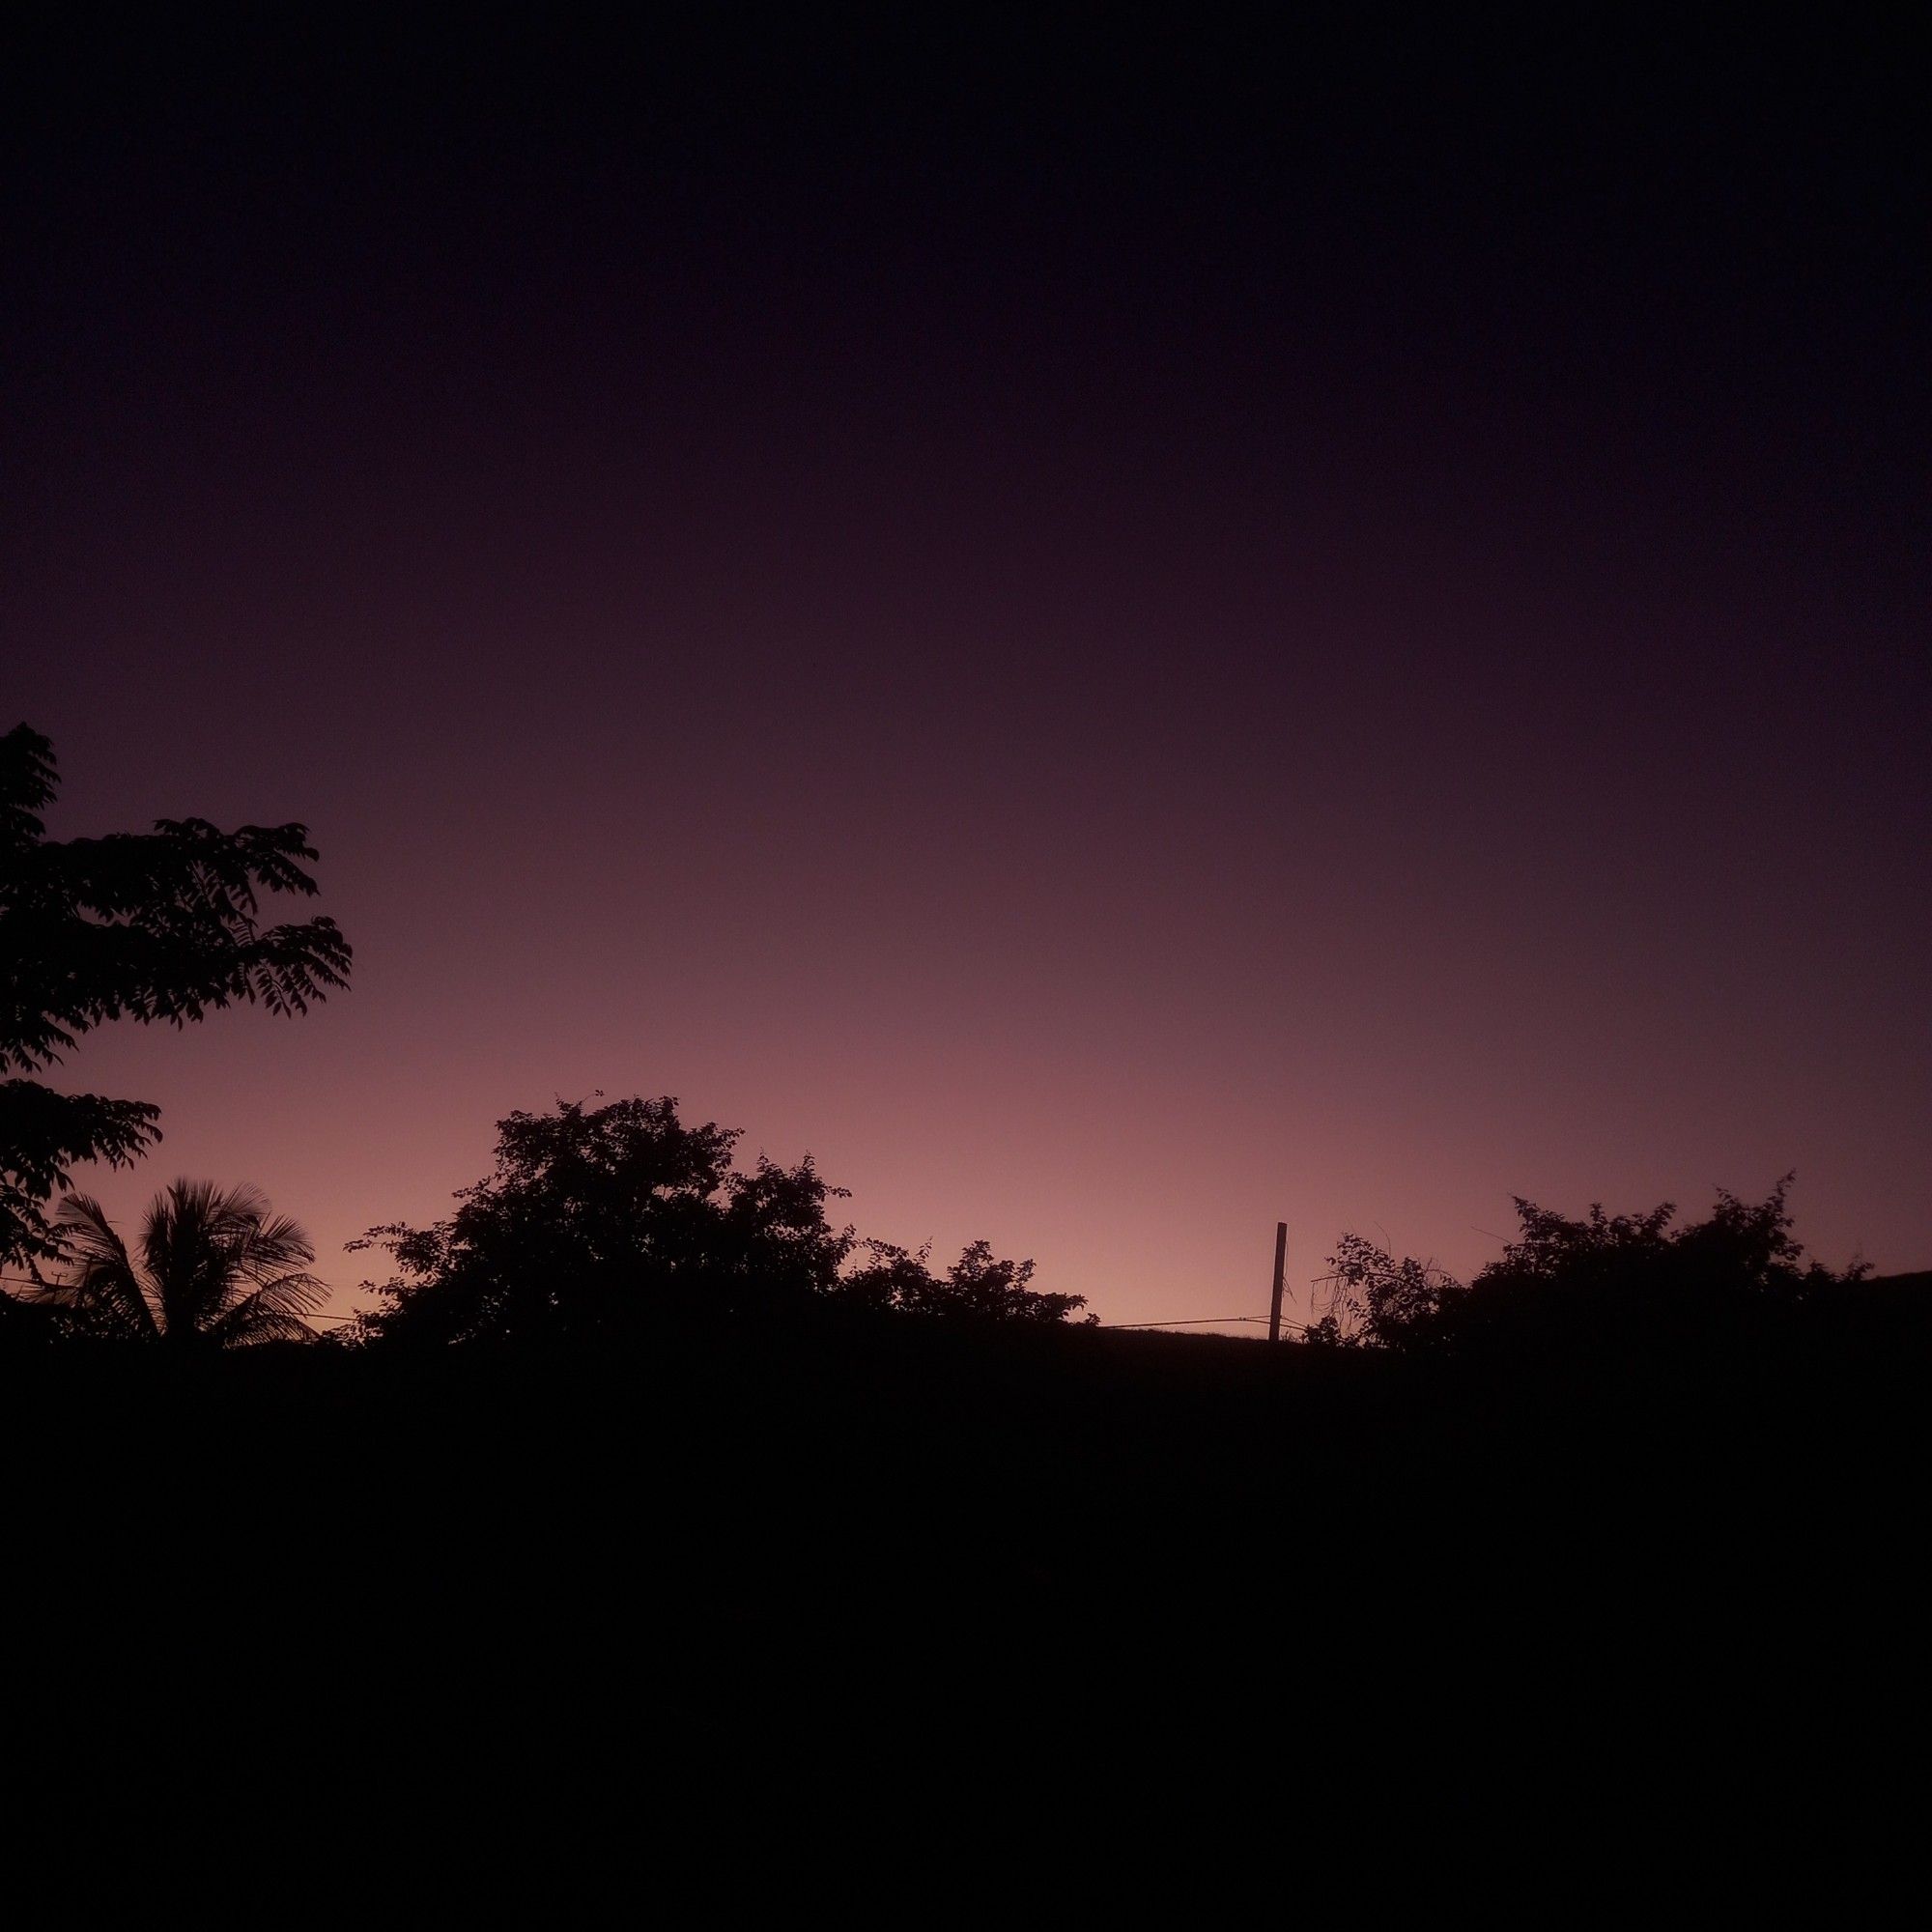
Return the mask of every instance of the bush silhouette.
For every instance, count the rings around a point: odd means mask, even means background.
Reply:
[[[1839,1274],[1807,1258],[1792,1231],[1788,1174],[1762,1202],[1749,1203],[1722,1190],[1708,1219],[1673,1230],[1675,1205],[1664,1204],[1642,1213],[1608,1215],[1599,1204],[1575,1220],[1517,1198],[1520,1235],[1466,1286],[1426,1263],[1393,1257],[1359,1236],[1345,1236],[1331,1262],[1327,1306],[1309,1335],[1319,1345],[1379,1348],[1409,1353],[1471,1353],[1530,1348],[1560,1352],[1611,1349],[1660,1350],[1776,1315],[1835,1305],[1837,1292],[1869,1273],[1861,1263]]]
[[[1053,1324],[1065,1321],[1086,1304],[1084,1296],[1039,1291],[1030,1287],[1035,1264],[997,1259],[986,1240],[972,1242],[944,1276],[935,1276],[928,1266],[929,1248],[915,1253],[876,1240],[864,1243],[869,1260],[841,1280],[838,1292],[863,1306],[952,1321]]]

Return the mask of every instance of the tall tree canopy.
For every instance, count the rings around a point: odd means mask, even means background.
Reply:
[[[919,1256],[880,1243],[859,1243],[851,1228],[832,1225],[827,1204],[846,1192],[826,1183],[810,1157],[787,1169],[761,1156],[748,1173],[733,1166],[737,1130],[681,1122],[674,1097],[626,1099],[600,1106],[565,1101],[547,1114],[515,1113],[499,1122],[496,1171],[461,1194],[454,1216],[425,1229],[397,1223],[374,1229],[355,1246],[384,1248],[396,1263],[396,1274],[373,1287],[383,1304],[364,1323],[375,1340],[439,1342],[563,1340],[608,1334],[646,1321],[775,1314],[831,1300],[861,1308],[993,1321],[1059,1321],[1083,1302],[1031,1289],[1032,1263],[996,1260],[985,1242],[975,1243],[945,1278],[934,1278]],[[845,1267],[863,1247],[864,1265]]]
[[[375,1289],[384,1304],[366,1323],[374,1337],[390,1340],[533,1342],[605,1333],[639,1319],[666,1313],[740,1312],[800,1302],[830,1286],[852,1244],[852,1235],[830,1226],[825,1204],[835,1195],[808,1158],[790,1170],[761,1159],[750,1175],[733,1170],[736,1132],[711,1123],[687,1127],[668,1098],[627,1099],[601,1106],[565,1101],[547,1114],[514,1113],[499,1122],[496,1170],[460,1195],[456,1214],[428,1228],[384,1225],[351,1246],[387,1248],[398,1271]]]
[[[300,823],[222,831],[202,818],[157,820],[150,833],[48,840],[40,813],[57,795],[58,776],[51,742],[23,724],[0,737],[0,1071],[30,1076],[59,1063],[86,1031],[117,1018],[184,1025],[231,1003],[259,1003],[277,1015],[298,1013],[348,982],[352,950],[330,918],[266,926],[258,921],[262,893],[314,895],[318,886],[304,866],[317,857]],[[31,1264],[60,1252],[61,1234],[44,1210],[80,1160],[128,1164],[159,1137],[156,1107],[144,1102],[57,1092],[30,1077],[0,1080],[0,1264]]]

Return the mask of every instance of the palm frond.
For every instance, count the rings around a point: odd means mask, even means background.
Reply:
[[[328,1298],[329,1288],[307,1269],[315,1255],[310,1237],[295,1219],[273,1213],[260,1190],[244,1184],[223,1189],[209,1181],[180,1179],[163,1189],[151,1204],[143,1223],[138,1264],[96,1200],[75,1194],[64,1200],[58,1219],[69,1275],[33,1298],[63,1310],[78,1324],[99,1335],[227,1346],[272,1340],[314,1339],[307,1318]]]
[[[312,1340],[315,1332],[304,1318],[315,1311],[328,1298],[328,1286],[311,1273],[293,1271],[267,1281],[230,1305],[220,1317],[204,1330],[206,1337],[218,1346],[240,1346],[274,1340]]]
[[[92,1197],[72,1193],[64,1199],[55,1216],[68,1275],[37,1297],[67,1312],[82,1328],[106,1337],[155,1339],[160,1332],[154,1307],[135,1269],[125,1243],[112,1227],[100,1204]]]
[[[224,1190],[210,1181],[182,1179],[171,1184],[156,1198],[148,1214],[142,1245],[146,1267],[168,1332],[182,1338],[206,1330],[237,1296],[235,1258],[269,1208],[265,1198],[255,1189],[244,1184]]]
[[[256,1282],[302,1269],[314,1259],[314,1246],[305,1230],[291,1217],[278,1215],[252,1220],[239,1232],[232,1256],[232,1264],[238,1277]]]

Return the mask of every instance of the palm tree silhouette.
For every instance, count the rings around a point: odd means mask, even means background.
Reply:
[[[328,1295],[327,1286],[306,1269],[315,1253],[307,1234],[290,1217],[271,1214],[267,1198],[247,1184],[222,1190],[211,1182],[176,1180],[153,1201],[143,1223],[138,1264],[96,1200],[79,1194],[66,1197],[56,1217],[71,1273],[38,1298],[61,1311],[83,1332],[103,1338],[157,1342],[173,1347],[217,1348],[274,1340],[310,1340],[314,1332],[304,1319]]]

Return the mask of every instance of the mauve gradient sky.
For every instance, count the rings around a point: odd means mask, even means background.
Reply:
[[[243,1010],[187,1032],[95,1034],[59,1079],[162,1103],[167,1140],[140,1172],[98,1183],[120,1213],[177,1173],[256,1181],[314,1230],[330,1281],[367,1272],[340,1244],[371,1221],[431,1218],[486,1168],[497,1117],[564,1095],[670,1093],[785,1161],[813,1151],[864,1232],[950,1252],[980,1234],[1117,1321],[1262,1309],[1277,1217],[1302,1285],[1347,1228],[1467,1271],[1494,1253],[1516,1192],[1565,1209],[1761,1192],[1795,1166],[1800,1232],[1830,1262],[1932,1264],[1932,1036],[1928,1036],[1925,160],[1916,70],[1889,46],[1587,38],[1573,24],[1475,43],[1393,29],[1260,45],[1178,26],[1134,43],[1074,12],[1055,41],[963,25],[943,44],[737,22],[737,41],[588,47],[560,31],[479,43],[311,36],[54,50],[13,82],[5,355],[4,706],[57,741],[63,837],[183,814],[311,825],[326,895],[357,949],[355,989],[297,1025]]]

